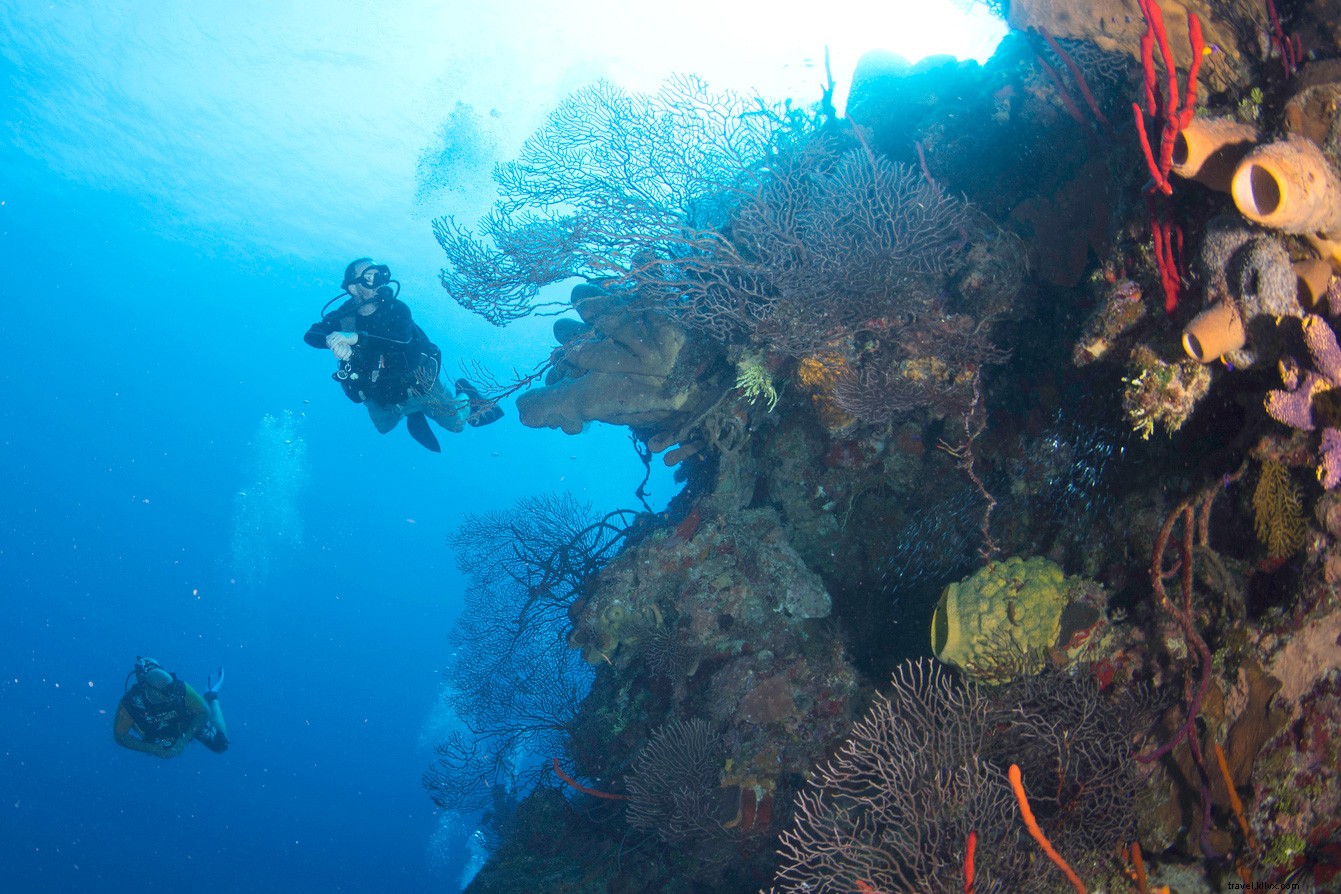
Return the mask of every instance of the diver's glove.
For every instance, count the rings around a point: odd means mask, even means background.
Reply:
[[[358,332],[343,332],[337,331],[329,334],[326,338],[326,345],[340,361],[348,361],[352,354],[352,346],[358,342]]]

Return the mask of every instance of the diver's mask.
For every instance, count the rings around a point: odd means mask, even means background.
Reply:
[[[370,265],[362,270],[359,274],[344,284],[346,286],[356,283],[370,290],[375,291],[391,282],[391,275],[388,265]]]
[[[400,283],[392,278],[388,265],[372,264],[364,268],[356,274],[352,272],[357,265],[351,264],[342,283],[342,292],[328,300],[319,313],[323,319],[327,319],[331,306],[338,301],[352,297],[358,305],[364,305],[374,301],[384,301],[397,297],[400,290]],[[353,285],[358,285],[374,293],[374,297],[366,300],[349,288]]]
[[[355,300],[364,303],[371,300],[384,301],[397,297],[400,289],[400,283],[391,278],[389,267],[385,265],[373,265],[366,268],[359,274],[345,284],[346,292],[350,285],[356,284],[374,293],[374,298],[365,300],[355,293]]]

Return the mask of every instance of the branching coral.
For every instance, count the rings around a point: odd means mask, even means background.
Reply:
[[[843,150],[833,139],[815,139],[799,151],[784,152],[741,203],[725,231],[671,234],[655,248],[661,264],[644,266],[633,273],[642,290],[657,294],[683,321],[723,342],[748,342],[797,357],[817,352],[837,334],[849,333],[867,319],[928,313],[937,294],[940,278],[961,266],[974,222],[966,203],[942,192],[913,169],[876,157],[863,147]]]
[[[437,761],[422,783],[439,806],[466,811],[488,805],[493,785],[500,783],[524,790],[534,783],[537,772],[522,781],[511,778],[521,752],[558,753],[567,737],[566,728],[590,686],[591,671],[561,636],[568,624],[568,608],[586,580],[615,555],[623,543],[632,514],[615,513],[599,518],[569,495],[523,499],[513,511],[468,517],[453,539],[459,565],[472,579],[463,615],[450,636],[457,653],[444,674],[449,682],[443,699],[469,731],[454,733],[436,746]]]
[[[448,217],[435,222],[436,233],[449,261],[442,282],[460,303],[499,325],[535,312],[561,313],[561,305],[538,304],[538,287],[571,276],[602,277],[605,289],[625,295],[631,307],[679,323],[700,340],[762,356],[802,358],[839,350],[844,370],[824,407],[834,428],[842,428],[855,418],[878,423],[903,410],[926,407],[939,415],[960,414],[972,397],[981,367],[1005,358],[992,342],[991,325],[1012,312],[1022,273],[1020,254],[1004,233],[920,171],[873,153],[860,133],[836,133],[823,114],[750,105],[739,98],[710,94],[699,81],[679,79],[654,96],[629,96],[605,84],[577,93],[526,143],[519,160],[497,168],[500,198],[477,238]],[[740,387],[774,405],[774,394],[754,363],[741,366]],[[878,348],[857,354],[854,338],[860,329],[879,333]],[[535,421],[572,430],[586,418],[570,413]]]
[[[1050,673],[995,691],[960,685],[934,665],[907,663],[896,670],[888,699],[881,695],[831,762],[816,769],[811,787],[798,796],[794,829],[783,834],[774,892],[852,892],[863,882],[876,891],[963,892],[965,852],[971,831],[980,845],[975,865],[974,891],[1036,890],[1052,870],[1031,859],[1031,847],[1015,815],[1015,801],[1002,768],[1017,760],[1024,762],[1039,826],[1080,865],[1099,864],[1132,832],[1136,777],[1127,742],[1136,717],[1129,702],[1109,702],[1087,676]]]
[[[1030,798],[1034,812],[1060,850],[1079,863],[1104,855],[1115,845],[1131,840],[1136,824],[1135,795],[1139,781],[1129,742],[1129,731],[1145,726],[1150,719],[1142,690],[1128,690],[1105,696],[1089,674],[1050,670],[1021,680],[991,694],[999,735],[993,737],[989,753],[1001,763],[1018,762],[1030,782]]]
[[[962,892],[961,870],[968,833],[976,830],[981,847],[977,868],[977,890],[987,892],[1004,879],[1019,877],[1026,858],[1012,819],[1012,804],[1000,770],[977,757],[985,751],[989,704],[977,689],[959,687],[935,665],[907,664],[896,671],[888,698],[878,694],[870,713],[852,728],[852,736],[830,763],[817,768],[811,786],[797,797],[795,826],[781,837],[782,864],[775,881],[774,892],[851,893],[862,879],[877,891]]]
[[[890,325],[870,334],[872,345],[855,368],[849,368],[840,375],[834,389],[835,400],[843,409],[866,422],[884,423],[916,409],[925,409],[936,417],[961,416],[973,407],[983,365],[1002,362],[1007,356],[991,343],[988,326],[967,316],[931,312],[904,322]]]

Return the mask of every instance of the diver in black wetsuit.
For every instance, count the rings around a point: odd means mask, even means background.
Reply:
[[[138,657],[133,672],[135,680],[132,686],[128,674],[126,691],[118,705],[114,720],[114,739],[122,747],[164,758],[177,757],[192,740],[199,741],[213,752],[221,753],[228,748],[227,730],[218,701],[218,690],[224,678],[220,668],[217,681],[207,682],[207,688],[203,695],[149,658]]]
[[[449,395],[440,381],[441,352],[414,321],[409,307],[397,297],[399,283],[392,279],[389,268],[362,257],[348,264],[342,286],[349,299],[314,323],[303,338],[312,347],[331,350],[340,364],[334,376],[351,400],[364,404],[378,432],[389,433],[405,416],[410,434],[425,447],[436,452],[441,449],[426,420],[430,418],[449,431],[460,432],[466,423],[481,427],[502,418],[502,410],[484,398],[464,379],[456,380],[456,398]]]

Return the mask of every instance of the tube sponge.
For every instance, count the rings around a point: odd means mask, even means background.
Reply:
[[[1237,306],[1232,301],[1222,300],[1212,304],[1202,311],[1185,327],[1182,337],[1182,344],[1187,355],[1199,363],[1211,363],[1228,354],[1240,351],[1246,343],[1247,337],[1242,316]]]
[[[1312,312],[1326,297],[1334,273],[1328,261],[1321,259],[1306,259],[1294,262],[1292,266],[1298,278],[1299,302]],[[1314,312],[1322,313],[1326,310],[1319,310]]]
[[[1236,170],[1231,185],[1231,192],[1236,205],[1244,216],[1262,225],[1290,233],[1341,239],[1341,180],[1318,146],[1306,138],[1292,134],[1284,140],[1257,147],[1245,156]]]
[[[1241,160],[1253,147],[1257,139],[1257,132],[1254,127],[1229,118],[1212,118],[1194,117],[1188,125],[1176,136],[1173,149],[1171,171],[1181,177],[1193,180],[1221,192],[1229,192],[1234,173]]]

